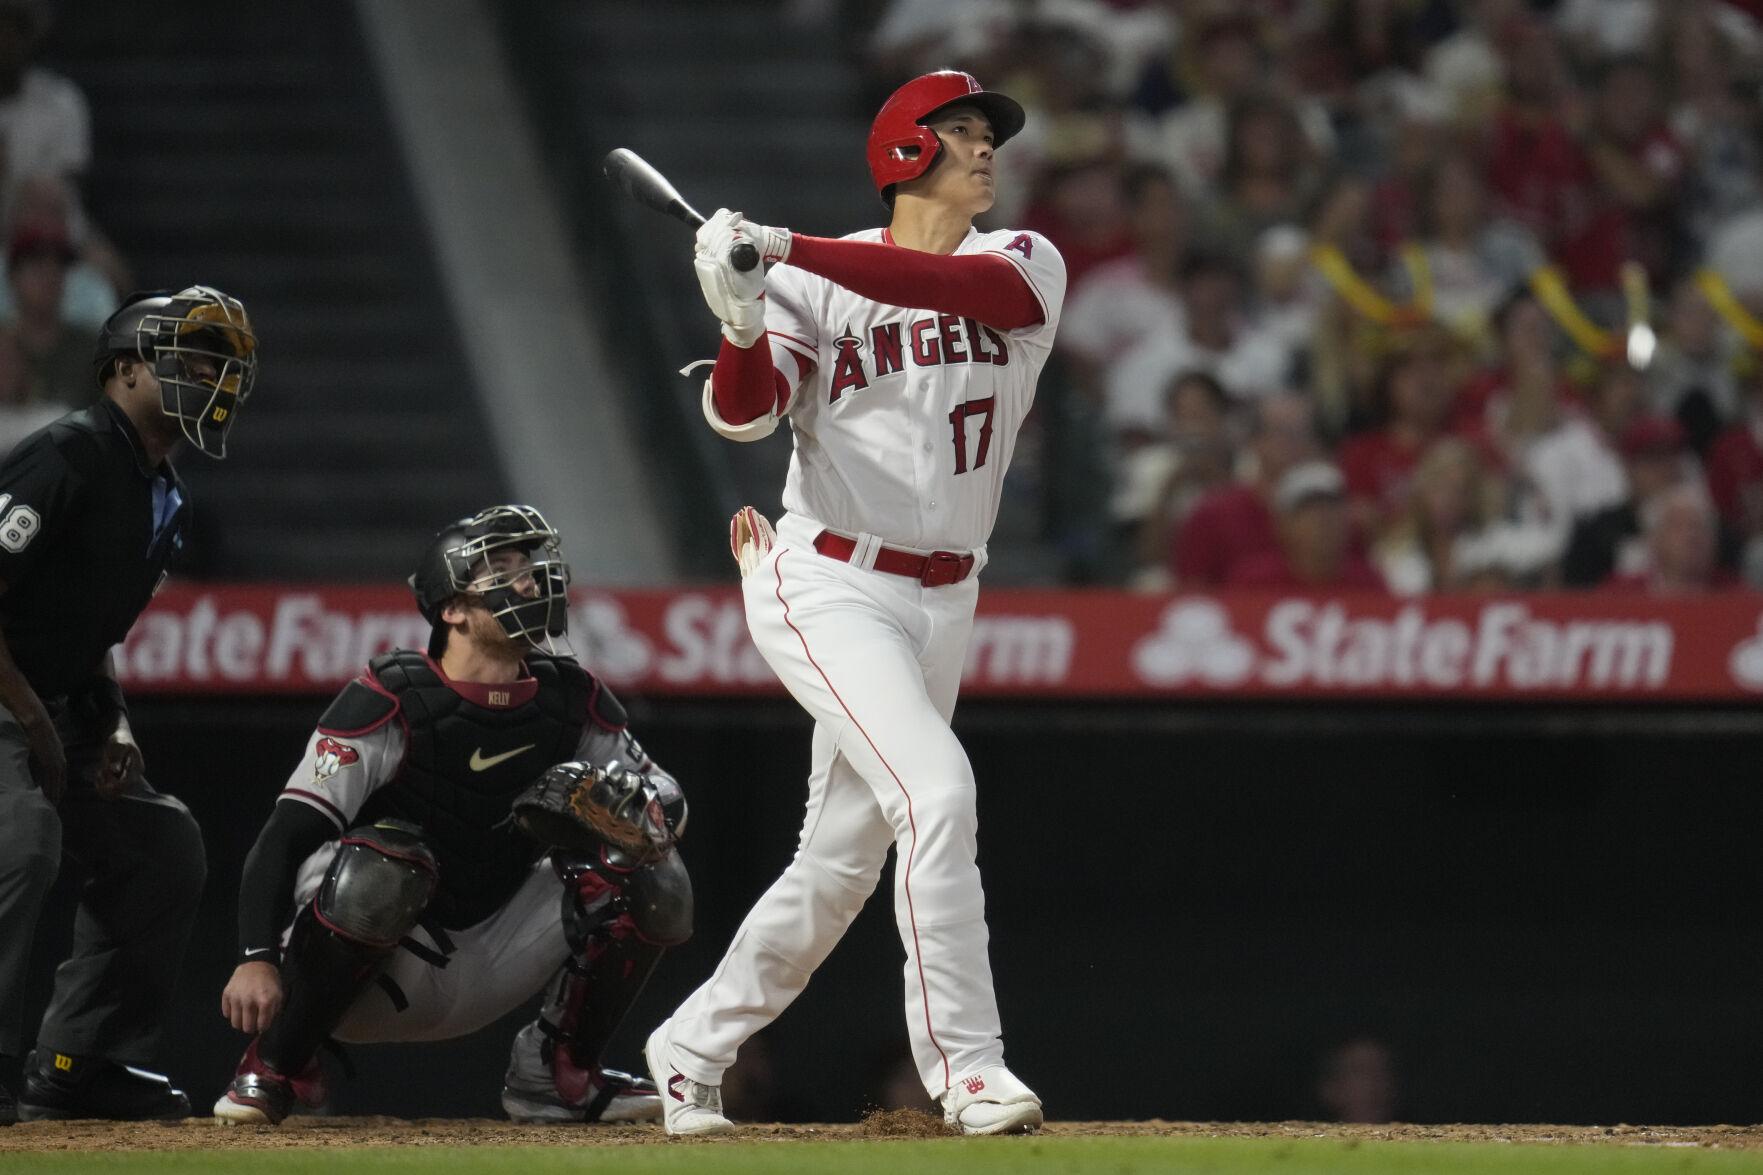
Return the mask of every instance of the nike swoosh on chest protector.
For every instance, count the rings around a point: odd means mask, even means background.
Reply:
[[[512,750],[491,756],[484,757],[481,747],[474,751],[468,762],[470,769],[475,772],[481,772],[521,754],[533,748],[537,744],[527,744]]]

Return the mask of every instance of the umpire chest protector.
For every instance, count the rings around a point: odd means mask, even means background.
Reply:
[[[550,765],[575,757],[597,689],[593,678],[572,660],[533,654],[525,659],[532,679],[501,687],[447,682],[424,654],[405,650],[383,655],[370,662],[369,673],[395,699],[408,735],[405,757],[396,777],[371,795],[356,818],[362,824],[389,817],[417,824],[439,860],[439,885],[427,916],[446,928],[462,929],[480,922],[511,899],[544,849],[513,824],[510,803]],[[338,698],[331,711],[344,707],[353,693],[374,694],[366,685],[356,685]],[[361,725],[339,714],[337,725]],[[320,727],[332,726],[333,713],[327,712]]]

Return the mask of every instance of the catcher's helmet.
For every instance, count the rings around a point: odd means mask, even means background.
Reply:
[[[409,581],[421,613],[436,630],[430,654],[443,652],[442,610],[457,596],[467,594],[480,597],[508,635],[545,651],[555,651],[554,640],[567,632],[567,590],[571,574],[562,556],[560,537],[537,509],[522,505],[494,506],[444,527],[429,544]],[[527,562],[514,566],[498,566],[493,554],[511,550],[527,555]]]
[[[873,121],[867,144],[867,156],[874,184],[885,205],[892,208],[894,185],[919,177],[931,170],[942,152],[939,138],[925,123],[944,108],[960,102],[976,106],[992,124],[995,146],[1001,146],[1023,128],[1027,118],[1020,104],[1007,96],[985,90],[970,73],[948,70],[925,74],[904,84],[889,97]]]
[[[180,291],[154,291],[131,294],[100,328],[94,359],[94,371],[101,387],[117,358],[128,357],[150,364],[161,387],[162,411],[177,420],[185,436],[203,452],[218,459],[226,456],[226,436],[255,383],[258,361],[256,340],[242,302],[210,287],[193,286]]]

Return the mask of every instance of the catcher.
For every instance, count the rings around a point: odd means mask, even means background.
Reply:
[[[329,1037],[355,1042],[436,1040],[470,1034],[552,984],[537,1019],[516,1035],[501,1097],[506,1113],[519,1122],[634,1121],[661,1116],[654,1084],[601,1066],[601,1053],[664,950],[690,936],[691,884],[672,844],[686,823],[686,803],[675,781],[645,756],[613,695],[572,659],[549,652],[566,629],[567,571],[556,532],[529,506],[500,506],[455,523],[436,535],[411,581],[420,611],[434,628],[427,652],[395,651],[377,658],[328,707],[245,864],[239,895],[240,961],[221,997],[221,1014],[253,1039],[213,1113],[220,1123],[280,1123],[300,1102],[316,1109],[328,1100],[316,1052]]]

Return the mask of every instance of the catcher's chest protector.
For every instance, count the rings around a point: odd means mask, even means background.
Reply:
[[[439,860],[439,887],[426,914],[446,928],[461,929],[475,924],[509,902],[543,849],[513,825],[510,806],[514,798],[554,763],[574,758],[586,723],[594,683],[575,663],[532,654],[526,663],[539,684],[531,701],[505,709],[479,706],[448,687],[419,652],[399,651],[374,659],[369,668],[376,680],[397,698],[410,735],[404,763],[394,781],[374,792],[356,818],[360,824],[391,816],[420,825]]]

